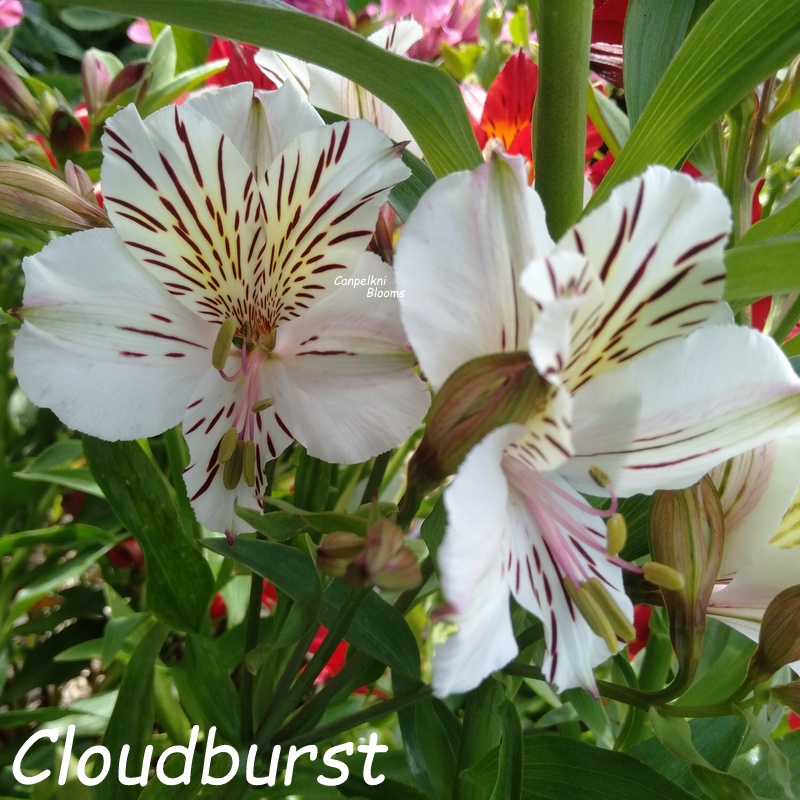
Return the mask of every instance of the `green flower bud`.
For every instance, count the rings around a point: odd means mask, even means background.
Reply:
[[[95,204],[87,201],[56,176],[40,168],[19,162],[0,162],[0,217],[43,229],[67,232],[110,226],[106,213]]]
[[[758,683],[768,679],[783,666],[800,660],[800,584],[786,589],[774,597],[767,607],[762,618],[758,646],[750,662],[747,679],[751,682]]]
[[[718,494],[712,480],[707,476],[694,486],[681,490],[656,492],[653,497],[650,514],[650,551],[655,564],[645,566],[645,578],[650,577],[660,585],[670,624],[670,636],[683,675],[693,675],[701,653],[707,606],[718,575],[724,538],[724,517]]]
[[[349,532],[333,532],[324,537],[316,553],[317,562],[321,570],[332,577],[343,577],[352,561],[364,551],[365,539],[357,534]]]
[[[39,105],[20,77],[0,62],[0,105],[4,106],[11,114],[24,121],[31,122],[37,119],[40,115]]]
[[[800,681],[795,681],[791,683],[775,686],[770,688],[770,693],[776,700],[796,713],[800,715]]]
[[[88,134],[80,121],[75,116],[70,109],[61,107],[57,109],[52,115],[50,123],[50,147],[55,156],[60,159],[76,153],[82,152],[87,149],[89,142]]]

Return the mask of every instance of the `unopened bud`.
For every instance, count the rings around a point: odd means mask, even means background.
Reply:
[[[323,572],[334,577],[343,577],[352,561],[363,552],[365,539],[357,534],[343,531],[330,533],[324,537],[316,553],[318,565]]]
[[[718,575],[724,537],[724,517],[717,490],[707,475],[694,486],[681,490],[656,492],[651,503],[649,539],[652,563],[644,565],[645,577],[660,586],[670,623],[670,637],[681,668],[685,675],[693,675],[699,659],[705,627],[706,609]]]
[[[770,692],[779,702],[793,711],[797,714],[800,714],[800,681],[795,681],[791,683],[771,687]]]
[[[114,78],[109,85],[106,96],[108,101],[112,101],[127,90],[137,86],[143,79],[146,75],[150,65],[145,59],[128,63]]]
[[[7,161],[0,163],[0,217],[48,230],[67,232],[110,226],[106,215],[97,205],[87,201],[56,176],[42,169],[24,163]]]
[[[62,108],[56,110],[51,117],[50,126],[50,147],[55,156],[60,159],[73,154],[82,152],[87,149],[89,142],[88,133],[81,122],[70,109]]]
[[[762,682],[770,677],[783,666],[800,660],[800,584],[784,590],[774,597],[765,610],[762,619],[757,650],[752,657],[748,671],[748,679],[752,682]]]
[[[417,557],[410,548],[404,546],[397,552],[395,556],[387,561],[381,569],[371,575],[372,581],[378,587],[386,591],[404,591],[419,586],[422,581],[422,573]]]
[[[398,526],[386,518],[382,518],[370,527],[366,536],[364,548],[364,555],[366,568],[371,575],[383,569],[390,559],[394,557],[403,545],[403,532]]]
[[[425,492],[455,471],[472,448],[497,427],[511,423],[524,423],[548,402],[552,386],[538,374],[527,352],[495,354],[478,358],[464,364],[451,375],[437,395],[431,409],[423,438],[409,465],[408,483]]]
[[[69,159],[64,166],[64,175],[65,181],[70,188],[82,197],[88,201],[96,204],[95,189],[94,184],[86,171]]]
[[[0,62],[0,105],[4,106],[11,114],[22,120],[29,122],[34,121],[41,113],[37,102],[21,78],[5,65]]]
[[[106,103],[108,89],[111,82],[111,75],[107,65],[96,49],[92,48],[85,53],[81,65],[81,79],[84,97],[87,108],[92,115]]]

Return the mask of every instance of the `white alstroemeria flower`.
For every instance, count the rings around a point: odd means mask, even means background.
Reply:
[[[708,605],[708,613],[757,642],[764,611],[775,596],[785,589],[800,583],[800,437],[789,436],[783,439],[771,441],[728,461],[711,471],[710,475],[719,492],[725,520],[725,538],[718,580]]]
[[[254,56],[256,65],[278,86],[289,81],[306,94],[310,103],[317,108],[352,119],[363,118],[370,121],[396,142],[409,142],[409,150],[421,158],[422,154],[405,125],[395,111],[384,102],[355,83],[331,71],[290,56],[263,49]],[[412,46],[423,37],[423,29],[417,22],[408,19],[383,27],[369,36],[368,40],[377,46],[397,55],[405,55]]]
[[[599,493],[589,470],[596,466],[609,478],[612,497],[690,485],[722,460],[775,436],[775,430],[800,417],[800,382],[774,342],[754,330],[714,322],[731,318],[722,298],[724,280],[723,249],[731,225],[728,205],[719,189],[657,166],[615,190],[605,205],[585,217],[555,245],[548,235],[540,199],[528,185],[521,160],[497,158],[473,172],[449,175],[430,188],[408,222],[398,245],[395,267],[404,325],[426,376],[437,391],[452,372],[468,360],[496,352],[528,350],[537,371],[551,383],[549,401],[522,426],[505,426],[493,432],[471,451],[445,495],[449,524],[439,555],[442,588],[459,629],[434,654],[434,689],[439,695],[468,690],[517,654],[508,607],[509,594],[543,621],[546,644],[544,675],[562,689],[580,685],[594,691],[593,669],[616,645],[616,636],[630,631],[632,608],[622,589],[621,568],[639,569],[608,553],[603,518],[577,492]],[[581,586],[591,595],[602,624],[590,628],[573,598]]]
[[[234,502],[257,509],[265,487],[263,466],[296,438],[313,455],[332,462],[357,463],[399,444],[417,427],[428,405],[427,391],[412,371],[414,362],[403,333],[395,300],[367,300],[365,291],[343,281],[355,275],[390,286],[391,270],[366,251],[380,207],[392,186],[408,175],[397,147],[366,121],[326,125],[292,86],[254,96],[251,84],[241,84],[166,108],[142,121],[134,107],[125,108],[109,121],[103,140],[102,187],[113,229],[93,230],[59,239],[25,262],[24,320],[15,347],[15,368],[22,389],[38,405],[49,407],[70,427],[110,440],[150,437],[182,422],[192,461],[184,473],[188,494],[202,524],[232,535],[246,526],[234,513]]]

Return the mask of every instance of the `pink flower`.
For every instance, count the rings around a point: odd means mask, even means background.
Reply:
[[[13,27],[19,24],[23,16],[23,9],[20,0],[0,0],[0,29]]]
[[[335,22],[349,28],[351,25],[346,0],[287,0],[288,4],[303,12]]]
[[[410,16],[424,28],[423,38],[409,50],[408,55],[419,60],[427,61],[438,57],[443,42],[453,47],[463,41],[472,42],[477,41],[477,36],[481,4],[480,0],[381,0],[381,15],[389,21],[395,21]]]
[[[127,28],[127,37],[133,42],[139,44],[152,44],[153,40],[149,22],[143,18],[138,18]]]

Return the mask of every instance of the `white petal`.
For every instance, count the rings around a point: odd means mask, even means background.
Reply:
[[[686,487],[724,460],[796,428],[800,406],[800,382],[782,352],[772,340],[752,329],[733,326],[702,327],[687,338],[670,341],[616,370],[598,376],[574,395],[573,442],[577,455],[559,471],[580,491],[594,491],[588,468],[596,464],[611,477],[614,490],[621,496],[642,492],[647,494],[658,488],[673,489]]]
[[[282,452],[292,440],[275,417],[275,408],[269,408],[256,416],[253,439],[256,447],[255,486],[250,487],[241,479],[234,490],[226,489],[223,480],[223,467],[217,462],[221,438],[232,427],[243,429],[244,386],[245,378],[230,382],[224,381],[217,370],[211,368],[199,383],[186,411],[182,428],[190,453],[190,463],[184,472],[184,479],[189,497],[198,519],[208,529],[233,535],[252,529],[234,513],[234,501],[249,509],[259,509],[265,488],[264,465]],[[225,370],[229,374],[235,373],[241,363],[239,357],[231,357]],[[261,398],[270,397],[270,388],[264,374],[261,378]]]
[[[255,275],[258,305],[273,327],[301,314],[335,286],[335,279],[354,269],[373,234],[379,209],[393,185],[407,177],[410,172],[401,161],[399,150],[371,125],[360,119],[308,131],[297,138],[283,151],[266,173],[263,190],[267,243],[261,266]]]
[[[715,312],[722,299],[724,276],[723,249],[731,228],[729,204],[717,187],[653,165],[642,176],[617,187],[605,204],[584,218],[563,237],[558,248],[587,254],[606,289],[603,310],[595,329],[586,333],[592,340],[589,348],[570,364],[567,384],[573,391],[591,377],[627,361],[656,344],[689,333]]]
[[[553,245],[547,233],[541,200],[528,186],[522,159],[496,159],[474,171],[451,174],[436,182],[422,198],[407,223],[397,246],[395,269],[404,326],[424,372],[437,391],[452,372],[466,361],[496,352],[527,349],[532,319],[531,302],[518,287],[520,274],[530,261],[547,255]]]
[[[245,322],[248,297],[246,290],[265,247],[263,213],[256,182],[248,164],[221,130],[191,107],[170,106],[141,121],[134,106],[128,106],[108,121],[103,139],[104,155],[102,178],[105,201],[112,222],[134,257],[188,308],[218,323],[232,316]]]
[[[580,583],[592,577],[601,581],[613,601],[632,623],[633,608],[623,589],[621,568],[612,563],[606,552],[607,531],[603,520],[590,512],[588,503],[555,473],[540,474],[516,460],[513,454],[505,458],[505,470],[511,484],[508,528],[510,532],[506,562],[507,579],[517,601],[541,620],[545,630],[546,653],[543,668],[546,678],[562,689],[580,686],[596,694],[593,669],[611,655],[603,639],[593,632],[566,592],[563,582],[567,576],[565,564],[569,564],[572,578]]]
[[[800,484],[800,440],[793,435],[782,439],[768,442],[733,458],[711,471],[710,476],[718,489],[725,518],[725,542],[719,574],[723,576],[731,575],[755,560],[764,549],[779,526],[784,513],[794,498]]]
[[[511,624],[508,583],[503,572],[503,542],[506,537],[508,484],[500,465],[504,448],[525,430],[521,426],[509,425],[496,429],[471,450],[445,494],[448,522],[447,531],[438,552],[438,564],[444,596],[454,609],[453,620],[459,629],[445,643],[435,648],[433,686],[438,697],[475,688],[491,672],[506,665],[518,652]]]
[[[356,285],[342,285],[303,315],[279,327],[274,355],[268,364],[273,376],[276,408],[292,434],[315,456],[334,463],[355,463],[389,450],[407,438],[419,425],[429,405],[429,392],[413,371],[414,362],[403,333],[390,268],[373,254],[364,254],[356,272],[351,276]]]
[[[308,96],[310,81],[306,62],[294,57],[266,49],[260,49],[254,57],[255,64],[276,86],[280,87],[287,83],[291,83],[303,96]]]
[[[67,426],[108,440],[129,439],[155,435],[177,424],[198,381],[209,366],[216,330],[173,299],[128,253],[114,230],[89,230],[58,239],[24,262],[26,281],[23,313],[26,317],[15,344],[15,370],[23,390],[34,403],[51,408]]]
[[[532,262],[527,266],[521,277],[521,287],[534,302],[533,323],[528,350],[539,374],[555,382],[561,383],[560,374],[570,360],[580,356],[573,349],[582,344],[585,348],[591,340],[586,338],[586,332],[592,330],[598,321],[603,297],[603,288],[593,268],[585,256],[563,252]]]
[[[405,55],[415,43],[423,37],[423,29],[421,25],[412,19],[404,19],[390,25],[385,26],[371,34],[368,38],[370,42],[390,52],[400,55]]]

